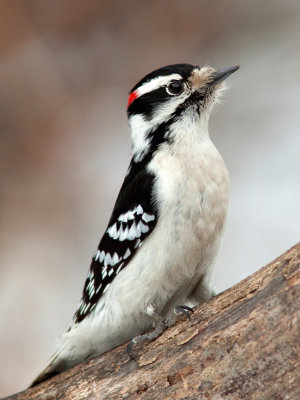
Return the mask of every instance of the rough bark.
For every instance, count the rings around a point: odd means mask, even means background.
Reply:
[[[251,276],[202,305],[197,307],[190,321],[181,316],[176,325],[166,330],[163,335],[153,342],[135,347],[136,361],[129,361],[125,344],[59,375],[33,388],[6,398],[17,400],[37,399],[209,399],[215,400],[224,399],[237,400],[244,399],[300,399],[300,331],[299,327],[300,311],[300,276],[299,272],[300,258],[300,243]]]

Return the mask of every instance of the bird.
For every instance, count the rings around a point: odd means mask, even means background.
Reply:
[[[194,306],[210,299],[215,293],[210,276],[223,233],[229,201],[229,176],[224,161],[209,136],[208,125],[210,114],[226,86],[226,78],[239,69],[239,65],[223,69],[215,69],[209,66],[200,67],[188,64],[174,64],[157,69],[148,74],[133,87],[128,96],[127,113],[132,141],[132,157],[105,232],[93,256],[80,301],[69,330],[60,337],[57,348],[48,365],[34,381],[33,386],[84,361],[129,341],[127,352],[133,358],[133,345],[157,338],[165,328],[174,324],[179,313],[188,315]]]

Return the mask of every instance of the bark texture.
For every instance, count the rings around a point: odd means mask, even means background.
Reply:
[[[33,388],[6,398],[15,400],[76,399],[207,399],[215,400],[224,399],[236,400],[245,399],[300,400],[300,298],[299,285],[300,245],[299,243],[284,254],[246,279],[207,302],[197,307],[190,321],[181,316],[176,325],[168,329],[154,342],[135,347],[136,361],[128,361],[125,344],[108,352],[59,375]]]

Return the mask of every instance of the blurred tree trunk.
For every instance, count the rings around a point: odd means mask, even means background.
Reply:
[[[57,376],[33,388],[6,399],[128,399],[259,399],[293,399],[300,398],[299,348],[300,342],[299,328],[300,306],[299,286],[300,244],[297,244],[283,255],[238,284],[195,309],[191,322],[181,316],[175,326],[165,331],[162,336],[153,342],[138,346],[134,349],[138,361],[129,361],[126,352],[126,345],[120,346],[103,355],[95,358]]]

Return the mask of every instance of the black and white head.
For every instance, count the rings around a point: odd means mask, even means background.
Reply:
[[[239,68],[239,66],[218,70],[208,67],[200,67],[187,64],[175,64],[158,69],[147,75],[131,90],[129,94],[127,111],[133,140],[133,157],[136,162],[142,161],[147,154],[152,154],[163,142],[171,142],[179,128],[185,130],[192,126],[197,126],[198,131],[207,131],[208,120],[212,108],[224,88],[224,80]]]

